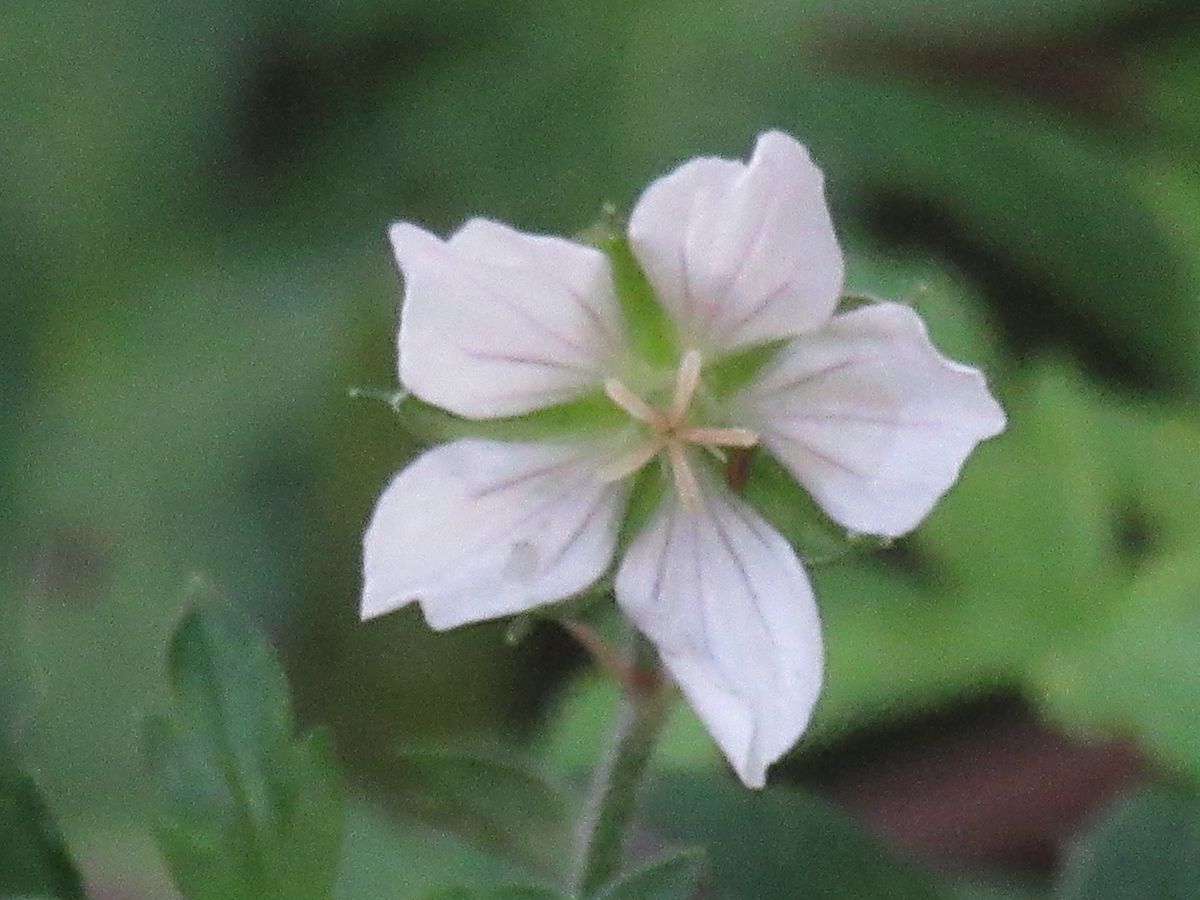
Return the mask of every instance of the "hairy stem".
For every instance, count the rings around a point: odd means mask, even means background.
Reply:
[[[634,635],[631,669],[634,677],[623,680],[624,689],[607,751],[593,777],[588,799],[578,826],[576,863],[572,885],[576,896],[585,897],[611,881],[620,871],[626,835],[634,813],[638,791],[669,710],[672,693],[662,674],[660,663],[652,646],[639,635]]]

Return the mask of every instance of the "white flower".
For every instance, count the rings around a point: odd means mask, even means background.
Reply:
[[[665,665],[746,785],[762,786],[768,766],[791,747],[808,723],[823,677],[818,612],[806,573],[790,544],[726,485],[709,457],[758,443],[787,467],[833,520],[856,532],[895,536],[914,528],[953,482],[974,445],[1004,428],[1004,417],[979,372],[941,357],[912,309],[884,302],[837,315],[844,267],[823,194],[823,178],[802,145],[779,131],[761,135],[749,163],[713,158],[694,159],[653,183],[638,201],[627,227],[631,249],[677,332],[680,351],[672,369],[661,371],[634,355],[606,255],[568,240],[524,234],[488,220],[472,219],[446,241],[404,222],[389,232],[407,286],[398,341],[400,380],[416,397],[470,420],[521,415],[603,390],[621,415],[620,424],[536,443],[464,439],[430,449],[400,473],[383,493],[365,538],[364,618],[385,613],[417,600],[432,628],[442,629],[528,610],[582,591],[610,569],[633,474],[658,460],[673,486],[632,542],[616,570],[615,591],[619,607],[656,646]],[[744,348],[786,341],[746,388],[722,397],[705,384],[712,363]]]

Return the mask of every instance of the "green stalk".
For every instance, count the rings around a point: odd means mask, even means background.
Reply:
[[[585,898],[614,879],[621,869],[625,841],[635,810],[638,791],[669,711],[672,692],[662,673],[661,665],[652,646],[638,634],[633,637],[633,675],[625,686],[607,751],[593,777],[587,803],[579,821],[576,864],[572,885],[574,896]]]

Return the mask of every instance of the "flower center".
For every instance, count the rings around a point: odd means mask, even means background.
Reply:
[[[698,426],[690,423],[688,414],[700,382],[702,360],[699,351],[689,350],[683,357],[678,368],[670,404],[664,408],[655,408],[618,379],[609,379],[603,384],[606,395],[633,418],[648,427],[648,433],[642,441],[603,471],[601,476],[607,481],[617,481],[634,474],[660,454],[665,457],[681,500],[686,508],[697,509],[701,502],[699,485],[686,453],[688,445],[697,445],[723,461],[725,447],[750,448],[758,443],[758,434],[746,428],[712,427]]]

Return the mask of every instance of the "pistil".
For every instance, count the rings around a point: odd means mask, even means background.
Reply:
[[[758,444],[758,433],[746,428],[697,426],[689,424],[687,420],[701,378],[702,358],[697,350],[689,350],[683,357],[677,370],[671,402],[665,410],[654,407],[618,379],[609,379],[603,384],[607,396],[634,419],[648,426],[649,431],[644,440],[601,472],[605,481],[615,481],[633,475],[657,456],[664,455],[682,503],[689,509],[697,509],[702,504],[699,483],[687,454],[688,445],[697,445],[720,459],[724,458],[722,447],[748,448]]]

